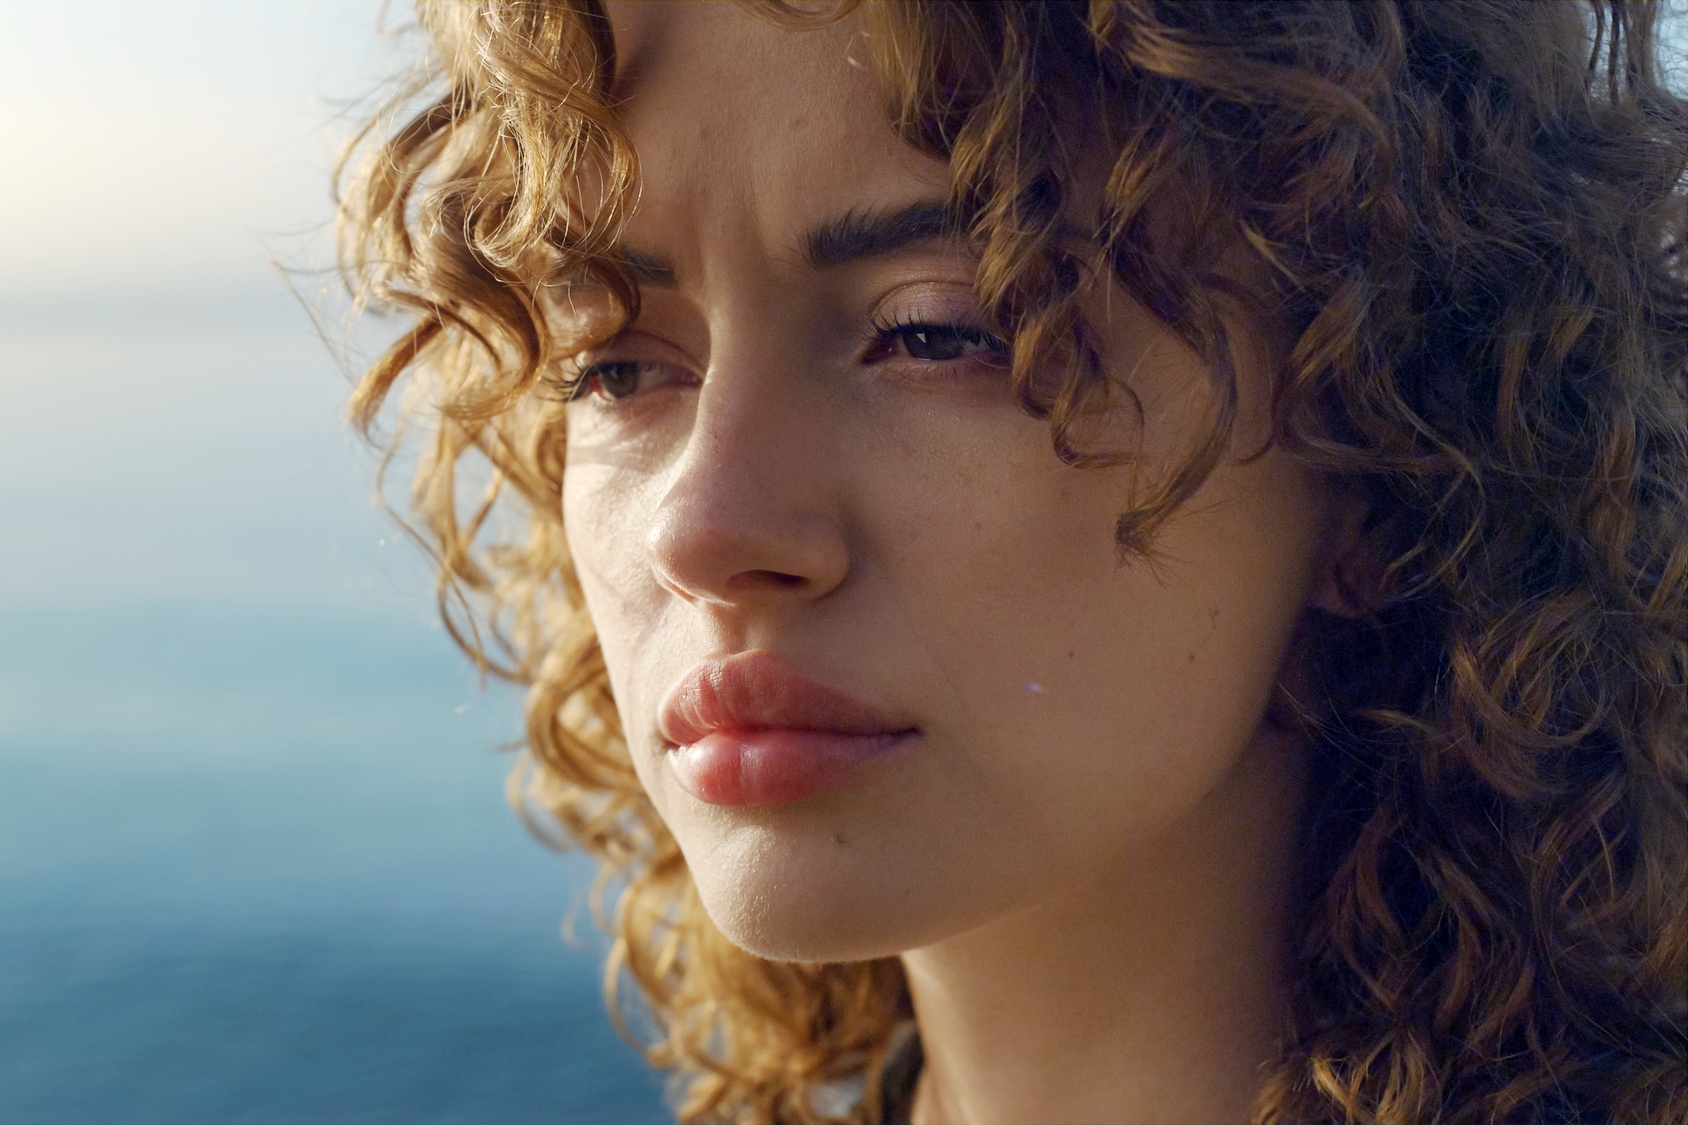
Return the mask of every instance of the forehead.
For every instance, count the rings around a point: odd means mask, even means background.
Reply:
[[[792,30],[734,4],[631,3],[608,5],[617,51],[617,82],[611,96],[640,160],[641,193],[628,234],[634,243],[656,244],[687,273],[687,257],[710,252],[713,239],[785,255],[816,221],[852,211],[883,210],[944,194],[948,174],[943,162],[916,152],[895,134],[887,118],[863,33],[854,19]]]

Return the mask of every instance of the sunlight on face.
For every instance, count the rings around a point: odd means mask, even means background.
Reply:
[[[1112,529],[1133,495],[1133,470],[1066,468],[1052,452],[1048,426],[1016,409],[1003,360],[972,295],[975,262],[934,216],[945,195],[946,167],[903,146],[888,126],[853,23],[793,33],[730,6],[654,5],[613,12],[629,132],[642,161],[642,198],[624,239],[645,295],[638,323],[584,359],[569,415],[564,510],[567,532],[641,780],[681,846],[708,911],[728,937],[763,955],[811,960],[855,959],[914,949],[1108,878],[1213,804],[1215,794],[1292,775],[1260,730],[1267,700],[1307,597],[1325,509],[1316,478],[1282,453],[1224,464],[1161,536],[1156,566],[1121,560]],[[1115,292],[1095,302],[1107,362],[1145,401],[1143,448],[1150,468],[1186,450],[1198,424],[1203,367],[1166,329]],[[1264,432],[1264,373],[1244,354],[1238,451],[1253,452]]]

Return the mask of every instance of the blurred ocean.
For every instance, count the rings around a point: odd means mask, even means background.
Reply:
[[[348,383],[270,258],[292,265],[302,298],[333,316],[327,166],[369,93],[414,59],[414,39],[378,36],[379,4],[275,0],[234,5],[12,1],[0,6],[0,206],[10,218],[0,229],[0,1122],[632,1122],[669,1120],[658,1082],[613,1031],[599,996],[601,945],[568,946],[559,928],[590,874],[579,858],[551,853],[526,834],[503,801],[508,756],[494,749],[519,731],[519,703],[509,690],[484,691],[433,621],[431,581],[416,552],[369,503],[373,460],[341,423]],[[359,339],[368,347],[393,328],[376,323]]]
[[[597,987],[599,950],[565,946],[558,925],[587,872],[528,839],[503,805],[499,782],[509,760],[489,748],[511,732],[512,698],[480,693],[439,632],[378,615],[179,602],[0,615],[0,1121],[662,1121],[657,1083],[607,1023]]]

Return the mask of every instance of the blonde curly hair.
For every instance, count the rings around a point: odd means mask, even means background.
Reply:
[[[1275,381],[1273,441],[1361,488],[1373,503],[1368,539],[1389,562],[1376,609],[1359,621],[1322,620],[1314,652],[1322,693],[1302,702],[1314,764],[1291,1017],[1254,1107],[1258,1121],[1681,1120],[1688,1115],[1688,543],[1684,235],[1685,104],[1662,83],[1652,3],[1244,2],[928,3],[861,5],[891,124],[910,145],[949,161],[952,206],[978,248],[980,301],[1012,347],[1015,388],[1071,465],[1111,464],[1129,453],[1082,448],[1077,422],[1112,402],[1076,298],[1086,278],[1106,270],[1210,361],[1216,410],[1206,443],[1117,524],[1122,550],[1151,550],[1157,525],[1199,486],[1228,445],[1235,394],[1221,319],[1217,256],[1239,241],[1270,269],[1272,310],[1293,341]],[[362,377],[350,413],[370,434],[401,380],[409,384],[384,448],[418,447],[413,530],[438,563],[440,610],[453,636],[484,670],[526,686],[526,753],[512,784],[520,805],[595,856],[615,896],[607,987],[630,980],[655,1022],[649,1061],[678,1072],[682,1120],[828,1121],[840,1083],[866,1080],[849,1118],[880,1119],[876,1075],[909,1002],[900,963],[800,964],[765,961],[726,941],[704,913],[679,850],[636,779],[561,528],[564,434],[549,377],[584,341],[560,338],[541,310],[547,288],[588,276],[632,316],[639,293],[611,251],[638,189],[637,161],[610,100],[617,46],[596,2],[483,1],[421,5],[432,67],[371,123],[341,171],[342,265],[360,298],[407,314],[407,331]],[[1057,225],[1085,169],[1058,140],[1075,121],[1108,152],[1105,187],[1087,239],[1074,243]],[[1181,211],[1173,233],[1148,217],[1174,191]],[[774,5],[767,14],[794,27],[821,17]]]

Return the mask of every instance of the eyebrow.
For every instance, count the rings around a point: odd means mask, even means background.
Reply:
[[[948,208],[938,202],[922,201],[895,210],[876,212],[851,211],[808,232],[802,240],[803,255],[808,264],[817,269],[831,268],[865,258],[881,256],[929,242],[958,239],[964,231]]]
[[[829,269],[862,259],[882,256],[930,242],[958,240],[965,231],[948,208],[936,201],[921,201],[893,210],[870,212],[853,210],[810,229],[800,240],[803,260],[813,269]],[[621,245],[613,252],[638,285],[661,288],[678,288],[678,274],[673,264],[664,258]]]
[[[674,266],[665,259],[624,246],[618,246],[612,254],[628,271],[635,283],[642,287],[678,288],[678,277]]]

